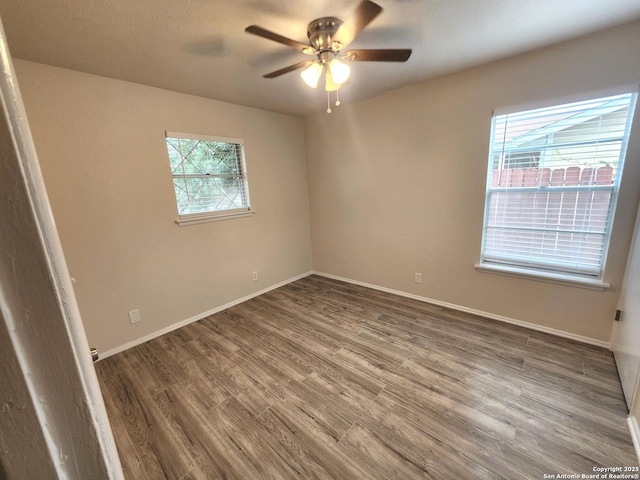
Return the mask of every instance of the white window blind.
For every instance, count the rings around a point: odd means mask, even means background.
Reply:
[[[601,278],[607,250],[636,93],[613,96],[497,116],[493,116],[490,149],[481,263],[501,265]]]
[[[166,143],[178,210],[180,218],[217,214],[228,214],[232,212],[247,211],[249,207],[249,199],[242,140],[226,138],[166,132]]]

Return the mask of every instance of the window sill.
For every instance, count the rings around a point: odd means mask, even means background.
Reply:
[[[514,277],[550,283],[602,291],[610,288],[610,284],[605,283],[598,279],[592,279],[571,275],[552,272],[536,271],[515,267],[501,265],[485,264],[476,264],[475,269],[481,273],[489,273]]]
[[[231,219],[251,216],[255,214],[255,211],[251,210],[244,210],[239,212],[217,213],[195,215],[188,217],[180,218],[174,222],[180,226],[185,226],[205,223],[226,220]]]

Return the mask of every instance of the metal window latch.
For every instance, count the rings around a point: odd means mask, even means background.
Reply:
[[[92,347],[90,350],[93,362],[96,362],[99,358],[98,350],[97,349]]]

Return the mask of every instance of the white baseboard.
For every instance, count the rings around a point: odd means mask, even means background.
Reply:
[[[500,315],[495,314],[429,298],[372,284],[330,274],[314,270],[313,274],[382,291],[440,306],[476,315],[538,331],[588,344],[605,348],[611,350],[611,344],[608,342],[563,331]]]
[[[450,303],[376,285],[318,271],[309,271],[248,295],[171,325],[109,350],[100,353],[100,358],[103,359],[146,342],[167,333],[241,303],[295,281],[313,274],[385,292],[468,313],[486,317],[495,320],[554,335],[605,348],[611,349],[611,344],[607,342],[519,320]]]
[[[636,455],[636,456],[640,462],[640,429],[637,422],[635,416],[630,415],[626,418],[632,439]]]
[[[103,359],[146,342],[194,322],[202,319],[236,305],[300,279],[313,274],[312,270],[273,285],[266,288],[230,302],[184,320],[173,324],[169,326],[112,349],[100,353],[100,359]]]

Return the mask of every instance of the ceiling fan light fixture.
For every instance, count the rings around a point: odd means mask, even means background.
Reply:
[[[308,86],[312,88],[316,88],[319,82],[323,69],[322,65],[318,62],[314,62],[308,67],[300,73],[301,77]]]
[[[331,74],[332,80],[335,84],[341,85],[349,78],[350,74],[350,66],[336,58],[333,58],[329,63],[328,68]]]
[[[333,78],[330,70],[328,69],[327,69],[325,77],[325,89],[328,93],[329,92],[338,90],[341,86],[341,84],[336,83]]]
[[[316,59],[299,62],[263,75],[264,78],[274,78],[301,69],[301,77],[310,88],[316,89],[324,74],[324,88],[327,92],[328,112],[331,112],[330,92],[336,92],[336,105],[340,104],[338,97],[339,90],[350,77],[350,66],[341,60],[363,62],[406,62],[412,53],[412,49],[356,49],[340,53],[350,45],[363,29],[369,25],[383,11],[382,7],[370,0],[360,0],[359,4],[346,21],[336,17],[322,17],[311,21],[307,27],[307,44],[297,41],[256,25],[251,25],[245,29],[246,32],[281,44],[308,55],[315,55]]]

